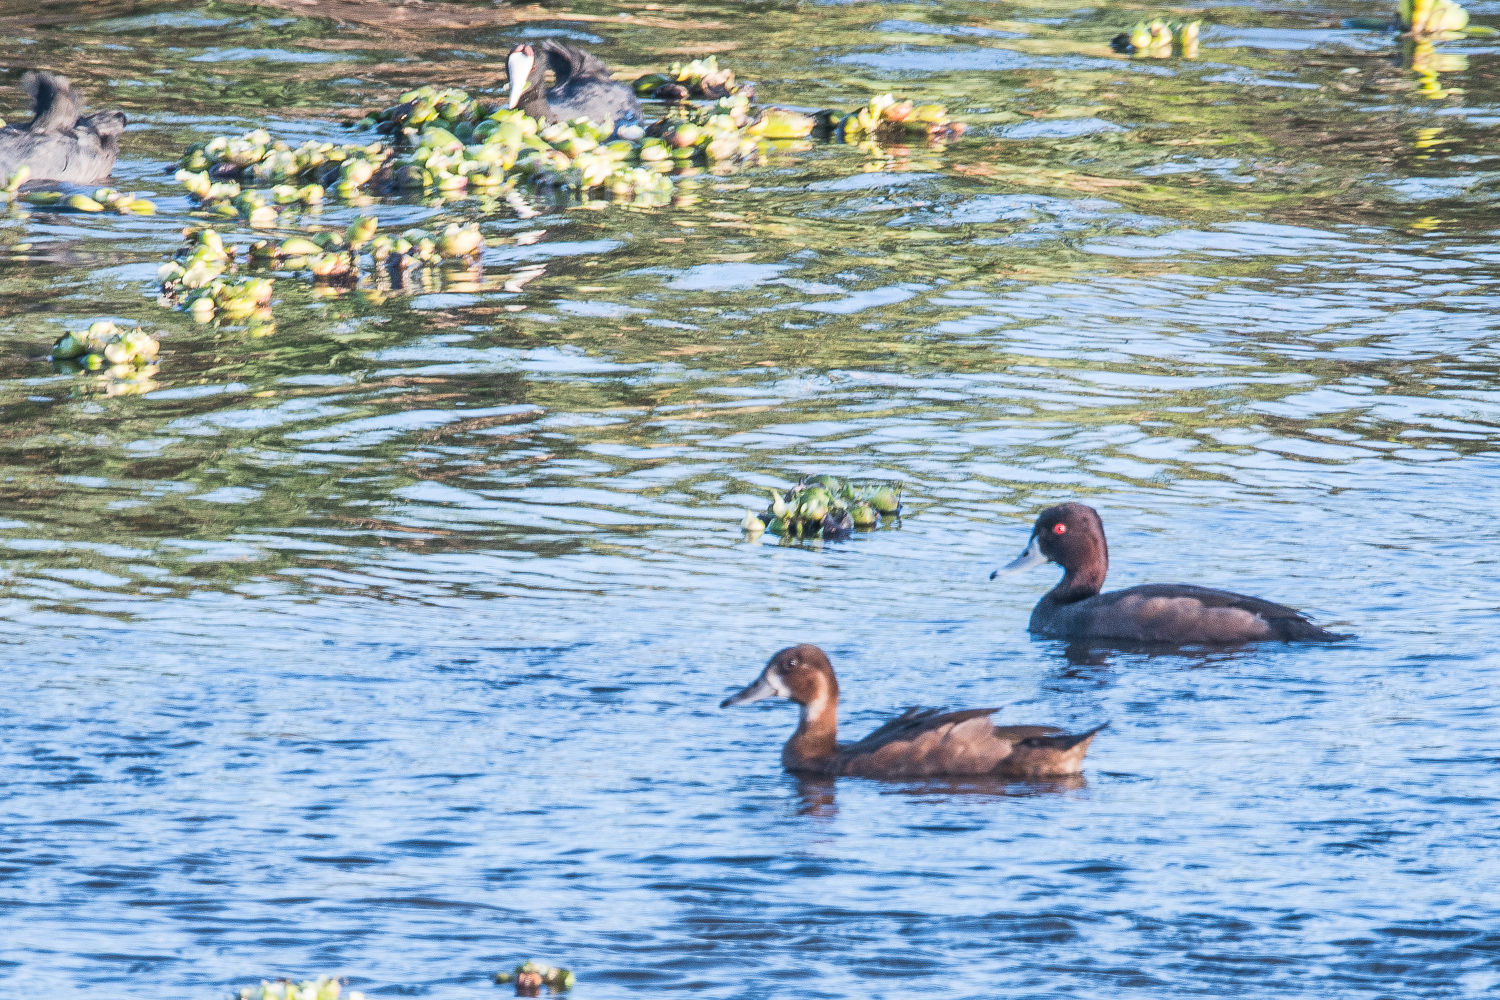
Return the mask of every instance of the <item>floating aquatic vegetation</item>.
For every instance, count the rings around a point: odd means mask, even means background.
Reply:
[[[543,986],[553,993],[560,993],[569,989],[576,983],[576,976],[567,968],[551,967],[529,960],[516,966],[513,971],[496,973],[493,980],[498,984],[514,982],[517,996],[538,996]]]
[[[175,177],[199,203],[201,213],[224,218],[244,219],[256,227],[275,225],[284,211],[307,211],[321,204],[329,191],[346,200],[356,200],[366,193],[365,186],[388,175],[392,150],[383,143],[356,145],[309,141],[295,149],[263,129],[252,130],[239,137],[222,136],[190,146],[181,159]]]
[[[890,93],[870,98],[867,107],[844,115],[836,111],[819,111],[816,120],[827,125],[833,138],[852,143],[868,140],[889,141],[905,138],[922,137],[935,142],[949,141],[963,134],[968,126],[950,118],[944,106],[935,104],[917,105],[909,100],[898,100]]]
[[[316,234],[310,238],[294,236],[280,242],[260,241],[250,247],[250,259],[284,270],[309,272],[317,279],[357,282],[362,268],[362,257],[367,252],[373,263],[386,265],[388,270],[399,272],[412,265],[430,266],[447,261],[460,261],[470,266],[477,264],[486,242],[477,224],[451,224],[436,235],[424,229],[408,229],[398,237],[378,233],[378,218],[360,215],[341,233],[329,231]]]
[[[1175,55],[1192,60],[1198,57],[1201,21],[1171,23],[1158,18],[1148,22],[1139,22],[1128,32],[1117,35],[1111,41],[1111,47],[1117,52],[1134,55],[1143,58],[1169,58]]]
[[[163,265],[158,269],[158,279],[168,292],[178,286],[188,289],[201,288],[217,278],[233,264],[233,252],[224,245],[221,235],[214,230],[205,228],[201,230],[186,229],[182,232],[190,244],[177,254],[179,259]]]
[[[258,986],[242,988],[238,995],[241,1000],[339,1000],[343,984],[335,978],[321,976],[315,980],[295,983],[289,980],[263,981]],[[365,1000],[363,992],[350,990],[345,1000]]]
[[[707,59],[672,66],[670,74],[649,74],[636,81],[637,88],[657,91],[668,82],[706,100],[678,105],[646,129],[628,125],[611,135],[584,119],[549,124],[512,109],[473,99],[465,91],[424,87],[402,94],[401,103],[360,121],[413,144],[412,152],[399,158],[392,179],[394,187],[444,193],[474,188],[481,193],[511,190],[519,182],[537,189],[564,189],[584,194],[598,189],[617,200],[644,205],[666,205],[675,189],[670,174],[681,179],[705,168],[720,174],[741,166],[765,164],[773,140],[798,140],[818,132],[851,142],[880,137],[952,138],[965,130],[938,105],[918,106],[885,94],[856,112],[825,111],[814,117],[774,106],[752,113],[751,88],[734,84],[732,72]]]
[[[1468,27],[1469,14],[1462,6],[1452,0],[1400,0],[1398,8],[1398,23],[1401,30],[1415,37],[1424,37],[1462,31]]]
[[[179,253],[179,258],[158,268],[163,303],[185,309],[197,322],[206,323],[216,320],[245,321],[258,328],[258,333],[267,333],[272,317],[269,307],[274,288],[272,278],[244,277],[226,280],[223,276],[235,263],[235,253],[225,246],[221,235],[212,229],[184,230],[189,245]]]
[[[28,165],[23,164],[7,175],[3,189],[0,193],[0,203],[7,203],[17,198],[19,189],[30,177],[31,171]],[[2,118],[0,120],[0,128],[4,127]]]
[[[215,319],[249,319],[264,311],[259,318],[269,319],[269,305],[273,291],[273,280],[268,278],[245,277],[230,281],[217,279],[202,287],[184,292],[178,303],[200,323],[206,323]]]
[[[671,83],[702,102],[678,104],[650,128],[623,126],[612,135],[584,119],[549,123],[453,88],[420,87],[401,95],[401,103],[354,123],[392,137],[365,145],[308,142],[294,149],[262,128],[193,145],[182,155],[177,176],[207,215],[247,220],[252,227],[276,226],[285,211],[314,209],[328,194],[359,205],[371,196],[405,192],[451,198],[469,195],[513,198],[518,188],[567,193],[586,200],[595,195],[644,208],[672,203],[676,178],[690,177],[705,168],[721,174],[747,164],[764,164],[774,142],[818,135],[852,142],[920,136],[933,140],[949,139],[965,131],[940,105],[920,105],[884,94],[855,112],[825,111],[814,117],[774,106],[752,114],[750,86],[735,84],[732,73],[710,58],[671,66]]]
[[[122,192],[112,188],[99,188],[91,196],[81,193],[69,193],[57,191],[34,191],[19,196],[25,203],[57,210],[68,210],[91,213],[113,211],[120,214],[153,215],[157,209],[154,203],[131,192]],[[29,175],[29,168],[23,167],[11,175],[11,181],[16,187],[6,189],[12,194]],[[14,180],[19,174],[21,181]]]
[[[91,324],[86,331],[65,334],[54,343],[50,356],[56,369],[63,374],[97,373],[108,395],[142,394],[156,388],[156,383],[151,380],[159,368],[155,363],[160,347],[159,341],[140,328],[123,328],[108,319]]]
[[[740,135],[749,98],[727,97],[712,107],[672,115],[649,130],[628,126],[617,131],[612,141],[606,131],[584,119],[549,124],[519,111],[470,100],[466,92],[423,88],[402,95],[403,103],[381,113],[379,128],[387,125],[415,146],[402,160],[393,175],[395,187],[443,193],[476,189],[478,193],[503,193],[522,183],[537,189],[602,190],[615,200],[648,206],[668,204],[674,185],[666,174],[694,166],[756,158],[763,152],[755,139]],[[733,146],[718,141],[733,134]]]
[[[437,122],[428,122],[415,137],[416,147],[396,171],[396,183],[402,188],[451,192],[474,188],[481,193],[502,193],[522,183],[538,189],[605,190],[616,200],[648,206],[668,204],[673,188],[671,180],[650,156],[644,134],[608,141],[606,132],[584,119],[548,124],[516,110],[500,108],[473,122],[464,119],[453,132]]]
[[[246,247],[227,247],[223,236],[211,228],[183,230],[187,241],[175,259],[158,268],[162,304],[187,311],[196,321],[244,324],[250,336],[265,336],[275,331],[275,319],[270,307],[275,278],[263,275],[238,275],[241,266],[310,274],[321,294],[357,287],[385,289],[420,285],[429,290],[443,277],[437,265],[457,264],[469,273],[469,284],[481,281],[480,257],[487,243],[477,224],[452,224],[437,232],[410,228],[398,236],[379,233],[378,218],[359,215],[343,231],[331,230],[277,240],[259,240]],[[407,275],[420,269],[420,282]]]
[[[711,55],[706,58],[670,63],[666,73],[651,73],[638,78],[631,84],[638,96],[670,101],[685,101],[691,99],[715,100],[737,94],[745,97],[748,102],[754,96],[754,85],[749,83],[736,83],[733,70],[718,67],[717,57]]]
[[[838,538],[846,536],[856,529],[865,530],[876,528],[886,519],[898,518],[902,507],[900,489],[883,484],[859,486],[826,474],[806,477],[796,486],[785,492],[773,491],[770,507],[759,514],[750,510],[740,525],[752,538],[764,532],[789,538]]]

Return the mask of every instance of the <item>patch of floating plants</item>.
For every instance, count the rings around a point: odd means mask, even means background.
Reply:
[[[154,215],[156,210],[154,202],[130,192],[122,192],[112,188],[99,188],[91,195],[52,190],[36,190],[23,193],[19,190],[31,177],[31,168],[24,164],[8,174],[0,191],[0,204],[20,201],[33,206],[59,211],[67,210],[91,213],[111,211],[121,214]]]
[[[711,55],[705,58],[671,63],[665,73],[649,73],[637,78],[632,85],[637,96],[672,102],[683,102],[691,99],[714,100],[737,95],[743,96],[747,102],[754,98],[754,83],[736,83],[734,71],[719,67],[716,56]]]
[[[1397,24],[1402,31],[1416,37],[1435,37],[1461,38],[1469,34],[1489,34],[1489,30],[1469,29],[1469,13],[1453,0],[1400,0],[1397,15]]]
[[[1139,22],[1126,33],[1122,33],[1112,38],[1111,47],[1117,52],[1134,55],[1139,58],[1169,58],[1175,56],[1188,59],[1196,59],[1199,51],[1199,36],[1202,22],[1172,23],[1158,18],[1148,22]]]
[[[0,204],[19,201],[38,207],[93,213],[112,211],[120,214],[153,215],[157,209],[154,202],[130,192],[122,192],[113,188],[99,188],[91,195],[53,190],[34,190],[23,194],[18,190],[31,178],[31,168],[24,164],[8,174],[0,194]]]
[[[835,539],[847,537],[855,530],[871,530],[899,519],[902,508],[900,489],[883,484],[861,486],[830,475],[822,474],[806,477],[789,491],[773,491],[771,506],[759,514],[749,511],[740,526],[752,539],[766,532],[787,539]]]
[[[779,107],[753,107],[751,86],[735,84],[732,72],[709,59],[671,66],[668,73],[648,74],[634,82],[638,92],[669,97],[662,118],[648,126],[623,126],[612,135],[585,119],[550,123],[454,88],[420,87],[401,95],[401,103],[355,123],[356,127],[376,129],[383,137],[365,145],[309,141],[295,148],[261,128],[192,145],[182,156],[176,176],[198,203],[198,214],[245,220],[253,227],[272,227],[288,212],[315,211],[329,194],[351,204],[369,204],[369,199],[403,193],[452,198],[476,196],[497,206],[501,198],[526,215],[518,190],[586,200],[595,195],[642,208],[671,204],[676,187],[705,170],[721,175],[747,165],[762,165],[774,149],[797,149],[811,137],[860,145],[920,138],[938,145],[963,133],[965,126],[950,119],[943,105],[920,105],[883,94],[853,112],[827,110],[810,115]]]
[[[324,976],[311,981],[293,982],[289,980],[263,981],[258,986],[242,988],[238,994],[239,1000],[339,1000],[342,992],[342,981]],[[365,1000],[364,994],[359,991],[349,991],[346,1000]]]
[[[211,228],[183,230],[186,241],[175,259],[158,268],[162,304],[187,311],[200,323],[218,322],[245,323],[252,336],[263,336],[274,331],[274,317],[270,307],[275,278],[237,274],[241,266],[309,274],[317,287],[334,291],[360,286],[376,289],[432,288],[438,283],[434,273],[441,265],[456,265],[465,272],[469,285],[444,280],[442,284],[454,289],[476,287],[481,279],[480,256],[487,243],[476,224],[451,224],[437,233],[417,228],[407,229],[399,236],[378,233],[378,218],[360,215],[341,231],[332,229],[307,236],[293,236],[279,241],[259,240],[246,247],[226,245],[223,235]]]
[[[269,303],[274,290],[273,279],[262,277],[225,277],[225,273],[236,266],[237,249],[226,246],[221,235],[213,229],[188,229],[183,232],[188,242],[175,259],[157,269],[162,291],[161,304],[182,308],[200,323],[225,320],[246,322],[257,336],[273,332],[274,322]]]
[[[111,396],[144,394],[157,387],[152,378],[158,370],[156,361],[160,348],[159,341],[140,328],[123,328],[108,320],[92,323],[86,331],[65,334],[54,343],[50,356],[55,369],[62,374],[95,374],[98,380],[95,384]]]
[[[572,972],[566,968],[552,967],[529,960],[518,965],[510,972],[495,973],[494,980],[497,984],[514,983],[516,996],[538,997],[544,987],[551,993],[560,993],[568,990],[576,983],[576,978]]]
[[[154,215],[156,211],[155,203],[130,191],[124,192],[111,188],[99,188],[90,195],[78,192],[70,193],[59,191],[33,191],[20,195],[20,200],[34,206],[56,210],[68,210],[86,213],[114,212],[119,214]]]
[[[1470,26],[1468,12],[1452,0],[1401,0],[1397,11],[1395,23],[1383,26],[1402,33],[1402,66],[1420,77],[1419,92],[1430,99],[1441,99],[1459,91],[1443,88],[1438,74],[1466,71],[1469,67],[1467,54],[1438,51],[1435,43],[1474,36],[1481,37],[1495,35],[1495,30],[1486,26]]]

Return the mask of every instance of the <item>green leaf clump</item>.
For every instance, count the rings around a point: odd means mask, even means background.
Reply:
[[[846,537],[855,530],[869,530],[900,517],[902,506],[900,488],[885,484],[857,485],[826,474],[807,476],[789,491],[772,491],[771,504],[763,513],[748,512],[740,527],[753,536],[765,532],[787,538],[815,538],[832,539]]]

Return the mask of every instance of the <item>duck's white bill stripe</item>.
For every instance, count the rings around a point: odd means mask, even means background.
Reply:
[[[992,572],[990,578],[1017,573],[1048,562],[1048,557],[1041,552],[1039,536],[1033,535],[1029,544],[1020,556],[1003,567]]]
[[[724,700],[720,708],[751,703],[773,697],[786,698],[790,697],[790,691],[774,670],[767,668],[755,682],[736,694]]]

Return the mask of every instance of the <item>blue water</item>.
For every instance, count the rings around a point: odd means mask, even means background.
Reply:
[[[338,134],[325,107],[257,112],[235,86],[283,86],[316,106],[322,78],[255,61],[192,61],[213,51],[300,51],[320,39],[365,38],[349,58],[363,77],[405,66],[372,29],[210,3],[201,16],[108,4],[100,29],[147,50],[166,37],[174,72],[243,74],[211,103],[199,78],[162,74],[120,174],[160,196],[152,219],[33,215],[0,219],[0,979],[10,994],[217,997],[273,976],[343,975],[370,996],[497,996],[489,977],[529,956],[573,968],[580,1000],[683,991],[713,997],[1478,996],[1500,988],[1495,483],[1500,470],[1500,255],[1486,173],[1495,140],[1448,110],[1493,101],[1478,53],[1452,81],[1469,91],[1337,90],[1345,65],[1369,68],[1359,46],[1294,15],[1235,7],[1205,60],[1236,60],[1232,72],[1301,74],[1325,89],[1286,98],[1346,130],[1320,166],[1260,88],[1201,81],[1229,63],[1091,75],[1103,28],[1137,13],[1071,14],[1062,28],[1025,27],[1034,12],[986,5],[760,13],[766,33],[719,57],[762,78],[762,94],[790,102],[799,85],[861,95],[831,74],[891,65],[905,93],[967,91],[986,99],[987,108],[1151,85],[1238,103],[1281,147],[1229,140],[1225,118],[1163,126],[1102,104],[1087,115],[989,121],[978,97],[945,99],[977,120],[976,135],[946,151],[813,150],[705,184],[699,204],[642,212],[542,208],[482,216],[490,247],[482,281],[435,283],[411,296],[320,296],[296,277],[277,278],[277,331],[265,339],[198,326],[155,302],[154,272],[189,219],[163,169],[190,138],[273,118],[281,135]],[[997,722],[1109,727],[1093,742],[1081,780],[1045,784],[814,782],[785,775],[780,745],[796,724],[784,701],[716,708],[782,646],[813,641],[830,651],[847,737],[909,705],[998,706]],[[1053,569],[993,582],[1041,506],[1082,499],[1102,512],[1113,556],[1110,586],[1183,581],[1257,593],[1359,636],[1348,644],[1150,654],[1030,639],[1029,610]],[[898,525],[834,544],[746,542],[736,527],[745,510],[810,471],[905,483],[907,514]],[[60,331],[108,314],[163,332],[162,389],[132,398],[87,392],[87,380],[59,375],[43,359]],[[96,107],[147,98],[112,89],[83,60],[88,26],[29,27],[38,48],[8,42],[9,62],[71,72]],[[587,21],[613,63],[653,66],[676,56],[661,29]],[[948,68],[864,27],[944,44],[941,11],[992,56]],[[464,205],[382,204],[389,225],[464,213]],[[660,15],[753,24],[751,14],[693,8]],[[464,44],[504,52],[524,22]],[[721,39],[722,29],[687,27],[683,37]]]

